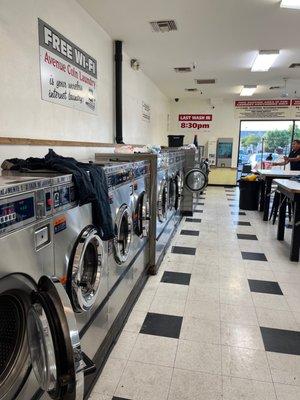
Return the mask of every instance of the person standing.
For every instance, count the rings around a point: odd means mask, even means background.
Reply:
[[[292,149],[288,156],[284,156],[284,160],[285,161],[276,163],[276,162],[271,165],[275,166],[279,166],[286,165],[290,162],[290,169],[293,171],[300,171],[300,140],[294,140],[292,143]]]

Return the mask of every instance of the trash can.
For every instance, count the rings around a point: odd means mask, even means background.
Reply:
[[[243,180],[243,179],[239,181],[240,196],[239,201],[239,208],[243,210],[254,210],[252,211],[258,210],[259,203],[260,189],[261,182],[259,181],[251,181]]]
[[[179,147],[183,146],[184,136],[186,135],[168,135],[168,146],[171,147]]]

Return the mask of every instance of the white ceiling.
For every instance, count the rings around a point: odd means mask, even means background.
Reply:
[[[77,0],[86,10],[108,33],[114,39],[124,40],[124,51],[131,57],[139,60],[143,71],[150,77],[165,94],[171,98],[179,97],[224,98],[238,98],[243,85],[258,84],[258,89],[253,97],[279,97],[284,90],[270,91],[268,87],[284,83],[282,78],[288,77],[288,92],[292,98],[296,89],[300,97],[300,69],[292,70],[288,68],[291,63],[300,61],[300,10],[280,9],[280,0]],[[280,49],[281,53],[270,72],[254,73],[250,70],[258,50],[267,50],[270,49]],[[179,31],[164,34],[151,32],[149,21],[175,18]],[[194,78],[216,78],[218,84],[198,87],[203,93],[185,93],[185,88],[195,87]],[[196,71],[186,74],[178,74],[173,71],[173,67],[190,66],[194,61],[197,65]]]

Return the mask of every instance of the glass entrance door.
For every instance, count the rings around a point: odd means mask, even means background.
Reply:
[[[240,142],[238,160],[238,179],[242,174],[254,169],[267,168],[271,168],[271,162],[280,162],[286,154],[288,155],[293,137],[294,123],[291,119],[287,121],[241,121],[240,138]],[[300,139],[300,120],[299,125],[298,134]]]

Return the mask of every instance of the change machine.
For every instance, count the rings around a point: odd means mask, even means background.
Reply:
[[[230,168],[232,164],[233,139],[231,138],[219,138],[217,142],[217,167]]]

